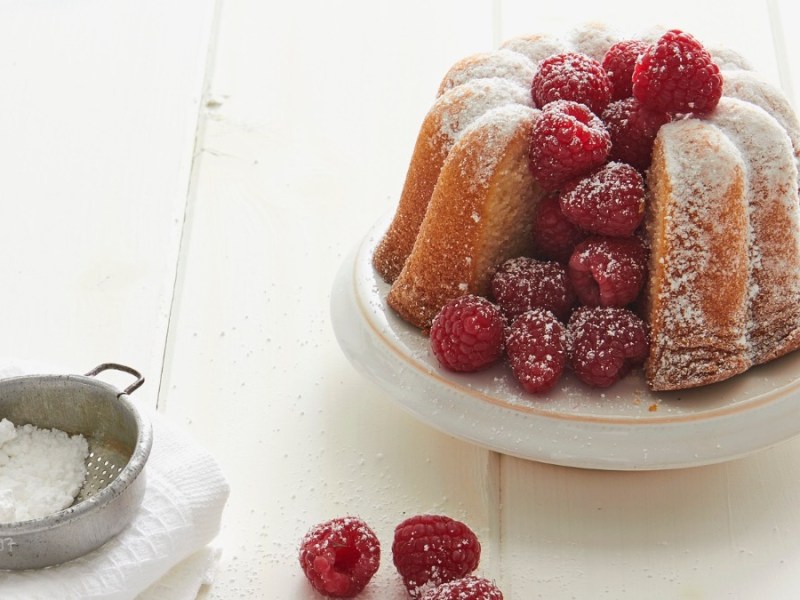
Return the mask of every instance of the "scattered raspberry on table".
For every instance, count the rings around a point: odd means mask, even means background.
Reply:
[[[425,592],[442,584],[462,578],[473,572],[479,564],[481,547],[477,537],[467,525],[443,515],[418,515],[405,520],[396,527],[392,547],[393,561],[408,591],[412,598],[420,598]]]
[[[504,600],[503,594],[495,584],[487,579],[473,576],[466,576],[468,577],[444,584],[429,590],[422,596],[420,600]]]
[[[324,596],[336,598],[352,598],[362,591],[380,566],[380,543],[374,533],[364,521],[356,517],[349,516],[333,519],[316,525],[310,529],[301,542],[299,561],[304,572],[313,587]]]

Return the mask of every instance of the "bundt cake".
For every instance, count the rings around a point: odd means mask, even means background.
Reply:
[[[800,347],[800,218],[798,211],[798,165],[800,161],[800,122],[783,94],[752,71],[746,61],[735,52],[722,48],[708,51],[710,78],[721,78],[720,89],[708,108],[690,102],[681,110],[672,110],[654,127],[650,168],[635,165],[645,176],[643,225],[635,233],[649,250],[648,279],[639,302],[631,305],[648,325],[650,349],[644,372],[652,390],[682,389],[721,381]],[[469,57],[455,64],[443,78],[436,100],[421,127],[396,212],[372,259],[376,271],[392,285],[386,302],[405,320],[426,331],[445,303],[468,293],[491,298],[491,280],[499,265],[514,257],[536,255],[535,233],[530,233],[537,209],[566,183],[543,180],[530,165],[541,144],[532,133],[549,109],[536,101],[530,87],[543,61],[555,55],[585,54],[599,63],[621,39],[605,26],[592,25],[576,30],[566,42],[542,34],[507,40],[497,51]],[[668,37],[663,28],[637,38],[652,45]],[[634,68],[644,68],[639,55]]]

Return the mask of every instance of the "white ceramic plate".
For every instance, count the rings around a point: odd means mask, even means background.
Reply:
[[[726,381],[690,391],[658,393],[649,391],[640,372],[634,372],[608,390],[591,389],[568,374],[551,394],[541,397],[524,393],[505,363],[476,374],[457,374],[441,369],[429,349],[428,337],[396,316],[385,302],[388,286],[371,266],[371,256],[389,221],[381,220],[344,262],[335,282],[332,298],[332,319],[337,340],[349,360],[361,371],[388,391],[395,400],[424,422],[454,436],[506,454],[549,463],[579,467],[621,470],[676,468],[722,462],[774,445],[800,433],[800,351]]]

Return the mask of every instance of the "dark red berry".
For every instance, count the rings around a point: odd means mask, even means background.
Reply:
[[[443,307],[434,319],[430,331],[430,342],[432,351],[442,366],[453,371],[464,372],[472,372],[488,366],[500,358],[503,352],[504,326],[504,318],[499,308],[486,299],[475,295],[465,295],[450,301]]]
[[[548,104],[542,111],[533,128],[531,136],[530,167],[533,175],[543,187],[549,190],[555,189],[568,180],[581,175],[604,163],[609,153],[611,146],[610,136],[601,120],[584,105],[570,101],[560,100]]]
[[[442,515],[418,515],[405,520],[396,527],[392,549],[394,563],[410,595],[414,598],[418,598],[428,590],[448,582],[463,578],[473,572],[479,564],[481,547],[476,536],[466,524]]]
[[[715,108],[722,94],[722,78],[719,69],[703,46],[692,36],[678,30],[671,30],[666,33],[642,55],[635,67],[633,78],[633,95],[649,109],[659,112],[682,113],[707,113]]]
[[[380,544],[374,533],[361,519],[354,517],[343,517],[321,523],[311,528],[301,542],[299,558],[302,569],[313,587],[324,596],[338,598],[351,598],[361,592],[378,569],[380,560]]]
[[[609,387],[629,372],[632,367],[642,364],[649,353],[649,345],[646,327],[643,321],[630,310],[614,307],[580,307],[574,311],[568,325],[570,345],[570,365],[578,378],[589,385],[597,387]]]
[[[586,234],[565,217],[561,211],[558,194],[549,194],[541,199],[535,210],[531,230],[535,255],[544,260],[552,260],[563,264],[567,263],[575,246],[586,237]]]
[[[592,237],[577,245],[568,264],[568,273],[579,302],[588,306],[625,306],[636,299],[644,284],[647,267],[647,252],[639,237],[624,238]]]
[[[602,66],[606,73],[611,84],[612,92],[611,96],[612,100],[618,100],[626,98],[632,95],[632,77],[637,59],[650,47],[648,43],[638,40],[626,40],[613,44],[606,53],[602,62]]]
[[[493,298],[509,322],[521,314],[535,308],[541,308],[553,312],[559,319],[566,321],[576,303],[576,298],[564,267],[556,262],[545,262],[527,257],[517,257],[504,262],[496,271],[491,284]]]
[[[495,584],[487,579],[474,576],[466,576],[468,577],[451,582],[443,584],[433,589],[429,589],[421,598],[421,600],[504,600],[503,594]]]
[[[532,82],[532,97],[537,107],[541,108],[555,100],[568,100],[583,104],[596,114],[600,114],[611,100],[611,86],[606,73],[598,62],[587,55],[576,53],[564,53],[551,56],[541,62]]]
[[[602,235],[622,237],[631,236],[643,220],[645,201],[645,190],[643,178],[634,167],[623,163],[611,162],[589,174],[566,185],[560,193],[560,207],[566,218],[585,231]]]
[[[510,366],[523,388],[530,393],[545,393],[553,388],[563,372],[567,358],[567,341],[565,328],[551,312],[541,309],[533,309],[521,315],[514,320],[509,330],[506,343]]]
[[[670,121],[672,116],[668,113],[657,112],[647,109],[634,97],[610,103],[603,114],[602,118],[611,137],[612,143],[609,159],[627,163],[642,171],[646,170],[650,166],[653,144],[656,136],[661,126]]]

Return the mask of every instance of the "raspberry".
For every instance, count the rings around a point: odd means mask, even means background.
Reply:
[[[530,167],[533,175],[544,188],[551,190],[556,189],[564,182],[589,171],[605,162],[611,147],[611,138],[601,120],[584,105],[570,101],[560,100],[548,104],[542,111],[534,126],[531,137]]]
[[[671,120],[671,114],[652,111],[646,108],[634,97],[610,103],[601,116],[610,134],[612,145],[609,158],[627,163],[643,171],[650,166],[653,144],[660,127]]]
[[[495,273],[491,285],[492,295],[508,321],[533,308],[542,308],[550,311],[565,322],[576,302],[576,298],[564,267],[554,262],[543,262],[529,257],[517,257],[504,262]]]
[[[542,61],[532,81],[532,97],[535,104],[540,108],[556,100],[569,100],[583,104],[598,115],[611,100],[611,85],[605,72],[599,63],[591,57],[576,53],[555,54]]]
[[[500,358],[503,352],[504,324],[503,315],[499,308],[484,298],[474,295],[465,295],[450,301],[443,307],[434,319],[430,331],[430,340],[432,351],[442,366],[453,371],[470,372],[486,367]]]
[[[584,230],[596,234],[625,237],[632,235],[642,221],[644,214],[645,191],[643,178],[634,167],[623,163],[611,162],[596,170],[588,176],[575,180],[563,188],[560,195],[560,206],[565,217]]]
[[[633,77],[633,95],[649,109],[661,112],[686,113],[707,113],[714,109],[722,94],[722,77],[717,66],[703,46],[692,36],[677,30],[671,30],[666,33],[642,55],[635,67]]]
[[[618,100],[626,98],[632,95],[632,78],[636,61],[649,48],[649,44],[639,40],[625,40],[612,45],[606,53],[602,62],[602,67],[606,72],[612,88],[611,100]]]
[[[394,563],[403,580],[407,590],[413,598],[417,598],[428,590],[445,583],[465,577],[477,568],[480,559],[481,547],[476,536],[466,524],[442,515],[418,515],[405,520],[396,527],[392,549]]]
[[[364,588],[378,569],[380,560],[380,546],[379,541],[373,532],[361,519],[354,517],[344,517],[330,520],[312,527],[304,537],[301,543],[299,558],[302,569],[313,587],[324,596],[340,598],[352,598]]]
[[[510,328],[506,342],[509,362],[514,373],[524,389],[530,393],[545,393],[553,388],[563,372],[567,357],[566,351],[567,341],[565,328],[549,310],[533,309],[516,318]]]
[[[420,600],[504,600],[503,594],[497,586],[492,582],[486,579],[474,576],[469,576],[462,579],[447,583],[426,591]]]
[[[596,387],[608,387],[620,379],[633,367],[643,363],[649,352],[649,345],[646,327],[642,320],[629,310],[615,307],[579,307],[573,314],[568,325],[570,344],[570,364],[577,377],[583,382]]]
[[[638,237],[624,238],[592,237],[577,245],[568,264],[568,273],[579,301],[586,306],[624,306],[634,301],[643,287],[647,268],[646,249]]]
[[[562,214],[557,194],[550,194],[541,199],[535,211],[531,230],[533,238],[534,253],[540,258],[566,264],[570,257],[575,246],[587,236]]]

